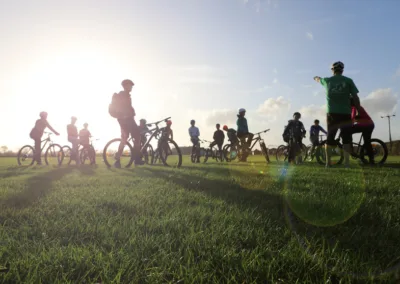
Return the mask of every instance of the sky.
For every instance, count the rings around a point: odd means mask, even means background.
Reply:
[[[353,79],[360,92],[361,102],[375,122],[376,127],[373,136],[388,142],[388,122],[380,115],[395,114],[398,109],[400,86],[400,20],[398,16],[400,1],[388,0],[333,0],[296,0],[112,0],[29,1],[13,0],[0,0],[0,143],[14,149],[31,142],[29,133],[41,111],[47,111],[50,124],[62,134],[54,140],[63,145],[67,143],[66,127],[72,115],[78,117],[78,129],[87,121],[93,136],[97,137],[96,147],[101,149],[107,141],[120,135],[119,125],[108,113],[108,107],[113,93],[121,90],[121,80],[128,78],[136,82],[131,97],[137,114],[136,119],[146,118],[148,122],[171,116],[175,139],[180,146],[190,145],[188,131],[190,119],[195,119],[203,139],[211,140],[216,123],[235,127],[237,109],[246,108],[250,132],[272,129],[263,136],[268,146],[283,144],[281,137],[284,127],[295,111],[300,111],[307,131],[314,119],[319,119],[325,128],[326,102],[324,89],[311,78],[315,76],[330,77],[330,64],[339,60],[345,63],[344,75]],[[392,118],[392,139],[400,139],[399,116]]]

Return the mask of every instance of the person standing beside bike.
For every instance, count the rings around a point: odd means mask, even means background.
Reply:
[[[375,165],[373,149],[371,143],[372,133],[375,127],[374,122],[362,106],[359,106],[358,115],[357,110],[355,106],[354,99],[351,99],[351,118],[353,123],[352,130],[352,134],[357,133],[362,133],[364,140],[364,144],[369,158],[369,162],[371,165]]]
[[[134,140],[133,151],[132,156],[133,154],[134,163],[136,166],[144,164],[141,157],[140,150],[141,143],[140,142],[141,139],[140,130],[134,119],[135,115],[135,111],[132,106],[131,93],[134,84],[131,80],[127,79],[123,80],[121,84],[124,90],[118,93],[114,93],[112,98],[112,102],[109,107],[109,113],[112,117],[116,118],[120,126],[121,132],[121,142],[118,148],[118,150],[115,156],[116,162],[115,160],[114,166],[117,168],[121,168],[120,157],[123,151],[125,145],[128,141],[130,135]]]
[[[237,122],[237,136],[240,140],[243,148],[244,147],[250,150],[252,140],[254,136],[253,134],[249,132],[248,127],[247,120],[245,117],[246,111],[244,108],[240,108],[237,117],[238,117]],[[242,157],[241,161],[246,161],[248,152],[247,154]],[[247,142],[246,140],[247,137]]]
[[[71,124],[68,124],[67,127],[68,141],[72,144],[71,159],[71,160],[75,160],[77,165],[81,164],[80,163],[79,154],[79,146],[80,142],[77,128],[75,125],[77,118],[73,116],[71,118]]]
[[[192,149],[192,153],[194,153],[196,150],[196,156],[197,158],[196,163],[200,163],[200,154],[199,139],[200,133],[199,129],[195,126],[195,120],[191,120],[190,122],[191,126],[188,131],[189,131],[189,135],[192,143],[193,145]]]
[[[42,137],[46,128],[48,128],[54,133],[58,136],[60,134],[55,130],[54,130],[47,120],[48,114],[49,113],[42,111],[44,112],[40,112],[40,119],[36,120],[34,128],[31,130],[30,134],[30,138],[34,140],[34,150],[35,148],[34,157],[34,161],[36,161],[37,165],[41,165],[41,143]]]
[[[295,145],[289,145],[290,149],[289,153],[289,157],[288,161],[291,162],[296,159],[294,157],[298,157],[297,161],[294,162],[301,163],[302,161],[302,156],[297,153],[301,152],[302,146],[302,140],[305,136],[306,135],[306,131],[303,124],[299,119],[301,118],[301,114],[299,112],[295,112],[293,115],[293,120],[289,120],[287,125],[282,135],[285,142],[288,143],[290,142],[290,134],[291,132],[296,143]],[[295,148],[291,147],[295,146]]]
[[[320,122],[317,118],[314,122],[314,126],[313,124],[310,128],[310,142],[312,143],[311,152],[311,157],[312,155],[313,157],[315,148],[318,146],[319,142],[319,135],[320,131],[326,135],[327,133],[319,124]]]
[[[344,64],[339,61],[332,64],[331,69],[333,76],[324,78],[318,76],[314,76],[314,80],[326,88],[327,108],[327,127],[328,129],[326,149],[326,167],[331,167],[331,152],[329,148],[337,145],[335,138],[338,130],[340,128],[344,151],[345,167],[349,167],[349,156],[351,152],[352,138],[351,106],[350,99],[353,98],[355,107],[360,113],[360,101],[358,95],[359,92],[353,80],[342,75],[344,70]]]

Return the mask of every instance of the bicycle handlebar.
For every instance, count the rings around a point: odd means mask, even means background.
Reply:
[[[253,135],[258,135],[262,133],[266,133],[266,132],[270,131],[270,129],[266,129],[266,130],[256,133]]]
[[[145,124],[149,127],[150,127],[154,124],[155,125],[157,125],[162,122],[167,122],[167,120],[168,120],[172,117],[168,117],[166,118],[156,122]]]

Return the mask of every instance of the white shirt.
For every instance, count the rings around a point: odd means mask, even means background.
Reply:
[[[189,129],[189,134],[191,138],[198,138],[200,135],[199,129],[197,127],[193,126],[192,125]]]

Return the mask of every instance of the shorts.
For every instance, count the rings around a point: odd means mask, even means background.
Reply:
[[[140,130],[135,121],[134,118],[130,118],[126,119],[127,118],[123,119],[118,119],[119,124],[121,129],[121,137],[131,135],[131,137],[135,137],[139,135],[140,135]]]
[[[195,146],[199,144],[199,139],[197,138],[191,138],[191,143],[192,141],[193,146]]]
[[[318,136],[314,135],[312,136],[310,136],[310,142],[311,142],[313,146],[318,146],[319,143]]]
[[[342,139],[342,143],[344,144],[348,144],[352,143],[352,125],[351,114],[328,113],[327,116],[327,128],[328,132],[327,139],[327,144],[332,146],[337,144],[336,143],[335,138],[338,130],[340,129],[341,133],[340,135]]]

